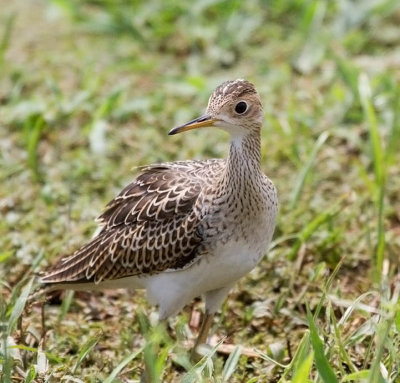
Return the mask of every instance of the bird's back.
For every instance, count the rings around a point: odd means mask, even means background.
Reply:
[[[91,282],[97,283],[138,275],[152,275],[166,270],[186,268],[195,261],[199,254],[203,241],[199,226],[201,222],[201,212],[196,207],[196,202],[204,188],[212,188],[220,177],[225,165],[225,160],[216,159],[203,161],[185,161],[157,164],[142,168],[139,176],[122,190],[118,196],[110,202],[97,220],[102,228],[97,236],[70,256],[62,259],[40,279],[43,283],[68,284]]]

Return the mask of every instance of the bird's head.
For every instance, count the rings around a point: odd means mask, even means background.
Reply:
[[[252,84],[245,80],[239,79],[225,82],[215,89],[210,98],[205,114],[185,124],[172,129],[169,133],[171,135],[185,131],[198,128],[211,126],[220,128],[228,132],[233,136],[244,136],[255,130],[259,130],[262,124],[264,117],[263,109],[259,95]]]

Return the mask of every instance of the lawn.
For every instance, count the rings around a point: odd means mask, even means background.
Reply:
[[[149,1],[95,0],[4,0],[0,2],[0,368],[1,382],[138,382],[145,370],[148,382],[366,382],[371,383],[400,382],[400,192],[400,6],[397,0],[271,0]],[[271,249],[256,269],[236,284],[215,321],[210,349],[197,365],[190,364],[189,351],[198,330],[196,324],[203,307],[199,300],[163,326],[156,323],[156,308],[149,305],[143,292],[124,290],[52,294],[43,310],[40,302],[27,303],[27,297],[37,286],[34,276],[62,255],[68,254],[90,238],[96,227],[94,220],[108,202],[137,174],[135,167],[155,162],[226,157],[230,139],[223,131],[198,130],[169,138],[168,130],[203,113],[211,91],[224,80],[245,78],[254,83],[264,101],[265,121],[262,133],[262,167],[278,188],[280,204],[278,224]]]

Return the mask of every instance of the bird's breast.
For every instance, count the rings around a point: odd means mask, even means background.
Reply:
[[[277,213],[277,201],[275,188],[271,185],[261,185],[254,187],[249,191],[244,188],[217,196],[210,205],[203,222],[203,237],[208,246],[209,253],[217,257],[222,255],[230,257],[238,257],[239,262],[252,268],[255,266],[267,250],[272,237],[275,226]]]

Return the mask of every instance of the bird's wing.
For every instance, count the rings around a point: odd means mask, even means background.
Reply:
[[[124,188],[118,196],[108,204],[98,221],[103,228],[97,236],[70,256],[61,260],[40,279],[44,283],[64,283],[101,282],[135,275],[154,274],[169,269],[183,269],[196,260],[199,255],[202,242],[201,234],[198,229],[201,221],[201,213],[194,207],[202,188],[210,182],[211,176],[217,174],[224,164],[219,160],[208,161],[190,161],[161,164],[143,168],[141,173],[134,181]]]

